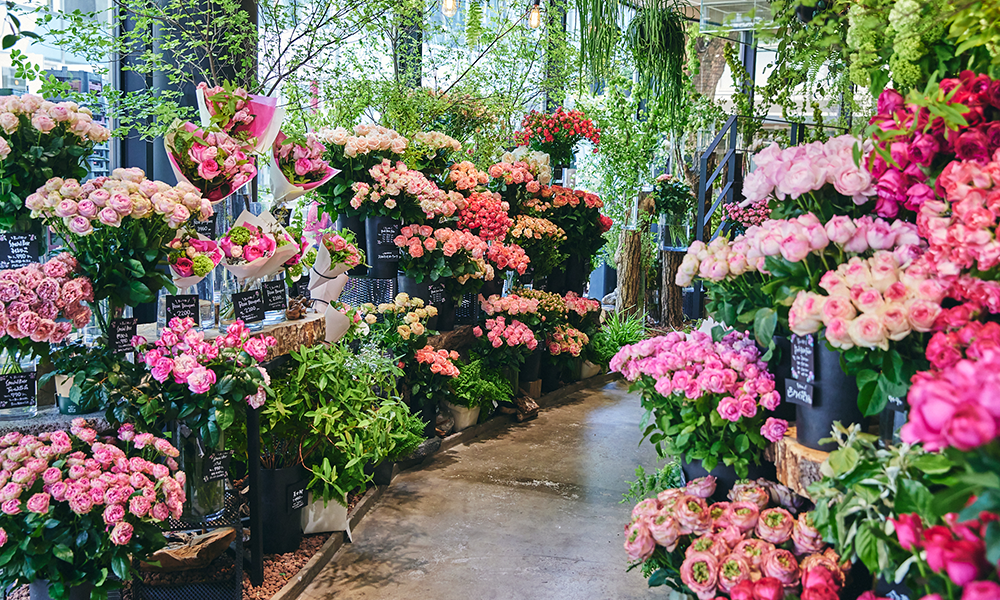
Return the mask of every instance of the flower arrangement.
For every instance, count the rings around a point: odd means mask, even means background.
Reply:
[[[511,321],[516,320],[523,322],[529,327],[533,329],[539,326],[542,322],[542,318],[539,314],[540,299],[524,297],[514,293],[505,296],[495,294],[487,298],[480,297],[481,310],[488,316],[502,316]]]
[[[397,246],[405,250],[400,257],[400,269],[414,277],[419,282],[428,279],[433,282],[441,282],[447,294],[456,298],[467,292],[476,293],[484,281],[493,280],[494,268],[486,262],[488,247],[485,241],[469,232],[416,224],[402,227],[401,232],[394,241]]]
[[[242,143],[221,130],[200,128],[189,122],[176,122],[163,139],[176,179],[189,183],[199,190],[204,197],[213,202],[219,202],[234,193],[256,175],[257,169],[253,155],[246,155]]]
[[[539,190],[537,194],[531,194],[527,200],[521,204],[522,210],[528,215],[549,220],[563,231],[566,237],[566,246],[575,249],[570,258],[584,264],[588,273],[592,258],[605,243],[602,234],[610,229],[612,224],[610,219],[600,214],[604,204],[597,195],[581,190],[575,190],[559,186],[549,186]]]
[[[488,170],[489,176],[500,183],[503,186],[507,186],[525,184],[535,181],[534,175],[526,162],[518,162],[510,163],[502,162],[491,165]]]
[[[350,201],[351,207],[368,215],[381,215],[399,219],[411,220],[418,219],[433,219],[439,216],[450,216],[463,207],[464,197],[460,194],[450,195],[439,188],[421,172],[410,169],[401,160],[394,164],[385,158],[382,162],[368,170],[373,183],[358,181],[353,184],[354,196]]]
[[[530,263],[530,258],[524,250],[516,244],[505,244],[499,241],[494,240],[489,247],[487,258],[497,271],[511,270],[523,276],[526,271]]]
[[[557,356],[565,354],[569,354],[574,357],[578,357],[589,342],[588,336],[584,333],[568,325],[559,325],[554,328],[553,332],[546,337],[546,344],[550,355]]]
[[[467,205],[458,212],[458,228],[472,232],[485,241],[500,240],[504,239],[513,222],[509,216],[510,204],[503,201],[498,193],[482,192],[473,192],[468,198]]]
[[[989,76],[963,71],[958,78],[945,78],[928,95],[913,92],[908,100],[895,90],[887,89],[879,96],[875,114],[869,123],[878,127],[876,152],[869,155],[867,164],[878,192],[877,213],[882,216],[895,217],[901,208],[917,212],[926,200],[933,199],[935,191],[942,193],[941,185],[934,182],[942,166],[950,164],[954,160],[987,163],[1000,146],[1000,129],[995,124],[1000,118],[1000,96],[992,91],[998,87]]]
[[[632,561],[647,562],[654,572],[649,585],[662,585],[669,582],[676,587],[683,586],[701,599],[710,600],[720,595],[743,600],[782,600],[786,593],[802,587],[802,598],[835,598],[845,580],[838,556],[828,549],[816,529],[811,525],[808,513],[801,513],[797,520],[784,508],[767,508],[770,499],[766,490],[760,503],[739,499],[745,488],[758,489],[752,484],[740,484],[729,493],[731,502],[707,503],[716,488],[715,477],[709,476],[688,482],[687,487],[666,489],[653,498],[644,499],[634,507],[631,521],[625,528],[625,549]]]
[[[473,335],[481,340],[477,351],[488,368],[497,369],[516,366],[523,362],[527,355],[539,345],[534,333],[529,326],[518,320],[514,319],[509,320],[501,315],[492,318],[486,319],[483,327],[477,326],[473,328]]]
[[[648,436],[661,429],[656,446],[661,455],[683,456],[686,461],[700,460],[708,472],[720,462],[733,466],[740,477],[746,477],[750,463],[759,463],[762,450],[766,443],[780,441],[788,427],[785,421],[768,416],[782,402],[773,379],[754,342],[745,334],[733,331],[716,343],[709,334],[696,331],[687,334],[675,332],[623,347],[610,362],[610,370],[622,373],[631,384],[629,389],[642,391],[642,404],[656,420],[644,432]]]
[[[568,256],[561,251],[561,246],[566,240],[566,235],[563,229],[555,225],[552,221],[522,214],[515,217],[514,222],[507,235],[507,243],[519,245],[528,256],[535,276],[544,276],[550,273],[565,261]]]
[[[666,216],[666,223],[671,236],[672,246],[684,246],[687,242],[686,224],[691,220],[694,211],[696,199],[689,185],[682,179],[669,174],[661,174],[656,178],[652,194],[656,212]]]
[[[262,154],[268,151],[279,132],[284,115],[284,108],[278,107],[276,98],[250,94],[243,88],[228,84],[210,87],[206,82],[200,82],[196,88],[196,95],[203,127],[215,127],[241,142],[245,152],[250,153]]]
[[[190,228],[182,228],[172,241],[167,243],[167,262],[174,277],[175,285],[182,288],[195,285],[210,273],[223,260],[223,253],[216,242],[199,235]]]
[[[734,203],[724,204],[723,207],[727,221],[731,224],[731,231],[737,234],[742,233],[751,227],[761,225],[767,220],[770,215],[771,211],[766,199],[755,203]]]
[[[400,159],[409,145],[409,140],[392,130],[379,126],[362,124],[355,127],[353,133],[341,127],[333,129],[325,128],[319,130],[315,135],[327,148],[324,158],[338,173],[325,184],[317,188],[316,192],[323,200],[325,213],[333,215],[343,214],[354,216],[360,212],[350,204],[354,196],[354,184],[358,182],[373,183],[368,170],[386,159],[394,162]]]
[[[548,154],[531,149],[526,146],[519,146],[511,152],[506,153],[501,157],[501,161],[508,164],[521,163],[526,164],[528,169],[532,174],[539,185],[546,186],[551,183],[552,175],[552,168],[550,164],[550,158]]]
[[[78,262],[69,253],[61,253],[43,264],[33,263],[21,268],[0,271],[0,342],[0,346],[11,356],[30,354],[47,357],[52,344],[61,344],[75,328],[83,328],[91,319],[91,310],[86,303],[93,303],[93,288],[90,280],[79,275]],[[5,372],[13,365],[4,365]]]
[[[319,187],[332,178],[337,172],[326,161],[323,157],[326,152],[326,148],[313,133],[289,136],[279,132],[272,145],[272,161],[271,178],[275,202],[287,201]]]
[[[320,237],[320,242],[326,249],[330,256],[330,265],[341,265],[345,266],[349,269],[365,263],[365,255],[363,251],[357,247],[353,232],[346,230],[325,233]]]
[[[312,248],[312,244],[299,227],[291,226],[285,228],[285,232],[292,241],[297,251],[294,255],[283,263],[286,285],[290,286],[299,280],[307,269],[311,268],[315,262],[316,250]],[[309,261],[305,258],[312,252],[312,257]]]
[[[407,162],[415,169],[429,174],[438,175],[448,170],[451,154],[462,150],[462,144],[457,140],[443,133],[435,131],[419,132],[413,135],[412,140],[407,151]]]
[[[530,312],[537,312],[538,324],[523,316],[518,319],[529,324],[534,329],[546,335],[554,330],[557,325],[565,324],[568,320],[568,310],[564,298],[558,294],[537,289],[517,288],[509,295],[530,301],[538,301],[535,310]]]
[[[184,499],[185,472],[178,471],[177,450],[166,440],[150,434],[137,434],[127,426],[119,430],[118,438],[99,439],[96,432],[82,419],[74,419],[69,433],[59,430],[29,436],[13,431],[0,438],[0,452],[6,469],[0,472],[2,507],[0,518],[0,582],[5,588],[47,579],[53,598],[67,598],[70,588],[93,583],[95,593],[104,594],[128,581],[133,573],[132,558],[142,559],[166,544],[160,524],[172,516],[179,519]]]
[[[600,319],[602,312],[602,306],[599,300],[579,296],[574,292],[570,291],[563,297],[567,308],[568,321],[570,325],[586,334],[592,340],[597,333],[600,325]]]
[[[277,248],[277,242],[274,235],[251,223],[234,226],[219,242],[219,247],[224,254],[226,266],[248,265],[257,261],[265,261],[271,258]]]
[[[412,359],[406,361],[406,381],[415,400],[414,404],[420,408],[424,418],[430,418],[432,426],[437,407],[441,400],[449,400],[453,395],[450,382],[461,373],[455,363],[459,358],[458,352],[438,349],[428,344],[413,353]]]
[[[0,227],[7,230],[26,231],[31,228],[25,200],[33,191],[42,186],[55,172],[67,178],[80,179],[86,177],[88,170],[82,163],[93,153],[95,144],[107,141],[110,137],[109,129],[94,121],[91,111],[72,102],[53,103],[33,94],[0,98],[0,193]]]
[[[586,139],[590,141],[596,154],[600,143],[600,130],[579,110],[566,110],[559,106],[551,115],[532,111],[522,120],[522,130],[514,134],[520,145],[548,154],[556,165],[569,165],[572,159],[574,146],[580,141]]]
[[[437,308],[431,305],[426,305],[422,299],[401,292],[395,296],[392,303],[384,303],[377,306],[366,304],[361,307],[365,314],[365,319],[371,326],[373,337],[385,347],[401,353],[406,354],[424,345],[431,331],[428,325],[429,320],[438,314]],[[376,322],[374,315],[381,315],[381,322]]]
[[[445,179],[445,186],[452,187],[459,191],[472,191],[489,183],[489,174],[478,170],[473,163],[467,161],[463,161],[452,164]]]
[[[167,244],[176,234],[175,230],[193,218],[206,220],[214,213],[211,204],[191,185],[183,182],[175,186],[147,179],[139,168],[114,169],[111,177],[102,177],[80,184],[75,180],[53,178],[26,200],[33,214],[63,238],[78,261],[80,272],[92,282],[94,292],[95,310],[102,333],[107,336],[110,317],[119,316],[123,307],[154,301],[160,289],[172,285],[169,275],[156,267],[166,259]],[[110,315],[96,308],[101,300],[108,300]]]

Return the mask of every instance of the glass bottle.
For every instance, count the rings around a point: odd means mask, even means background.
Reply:
[[[221,281],[218,324],[220,331],[224,331],[228,326],[237,320],[233,300],[233,294],[255,291],[259,294],[261,293],[261,285],[259,280],[240,280],[227,269],[223,269]],[[264,323],[263,319],[252,321],[244,321],[245,326],[254,332],[263,329]]]

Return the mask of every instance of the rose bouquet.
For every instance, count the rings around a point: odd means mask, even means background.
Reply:
[[[496,271],[503,271],[508,270],[516,272],[520,275],[524,275],[530,263],[530,259],[523,249],[516,244],[505,244],[499,241],[493,241],[490,245],[487,254],[487,259],[494,267]]]
[[[406,153],[407,161],[413,168],[419,171],[434,175],[439,175],[447,170],[451,162],[451,154],[462,151],[462,143],[440,132],[431,131],[429,132],[419,132],[413,135],[412,140]]]
[[[550,220],[523,215],[518,215],[508,233],[506,241],[510,244],[515,244],[522,248],[529,258],[534,276],[539,277],[546,276],[561,265],[566,260],[567,255],[560,251],[567,238],[564,231]]]
[[[501,162],[510,164],[519,163],[525,164],[533,176],[535,181],[541,186],[546,186],[551,183],[552,175],[552,168],[550,162],[550,156],[546,153],[533,150],[526,146],[519,146],[509,153],[505,153],[501,158]]]
[[[661,456],[678,456],[689,462],[699,460],[708,472],[720,462],[735,469],[738,476],[746,477],[750,464],[759,464],[762,449],[769,442],[778,442],[783,436],[787,425],[785,421],[768,416],[782,402],[773,379],[754,342],[745,334],[734,331],[715,343],[709,334],[695,331],[688,334],[675,332],[623,347],[610,362],[610,370],[620,372],[631,382],[630,389],[642,391],[642,403],[654,421],[646,430]]]
[[[167,261],[174,278],[174,284],[179,288],[184,288],[196,285],[206,277],[222,260],[224,255],[216,242],[197,233],[191,228],[183,228],[178,230],[177,234],[174,239],[167,243]]]
[[[80,184],[76,180],[51,179],[26,201],[34,215],[63,238],[79,263],[79,270],[93,283],[95,310],[102,333],[106,336],[109,330],[108,318],[119,316],[124,307],[154,301],[160,289],[172,286],[170,277],[156,266],[166,259],[167,244],[176,234],[175,230],[193,218],[206,220],[214,213],[211,204],[191,185],[183,182],[175,186],[147,179],[141,169],[114,169],[111,177],[102,177]],[[98,301],[107,300],[109,315],[99,308]]]
[[[485,185],[489,182],[489,174],[478,170],[473,163],[467,161],[463,161],[452,164],[445,178],[444,187],[449,188],[453,188],[458,191],[465,192],[472,192]]]
[[[434,427],[436,410],[442,400],[448,401],[453,395],[451,380],[459,375],[460,371],[455,363],[459,358],[458,352],[441,349],[436,350],[429,344],[414,352],[411,358],[405,360],[405,380],[411,395],[411,405],[415,411],[419,410],[427,425]]]
[[[435,219],[440,216],[450,216],[464,206],[464,196],[456,192],[450,194],[441,189],[419,171],[410,169],[401,161],[393,163],[386,159],[371,168],[369,172],[372,183],[360,181],[355,182],[352,187],[355,193],[350,202],[351,207],[366,215],[381,215],[396,219],[411,220]]]
[[[479,340],[477,352],[489,369],[516,368],[539,345],[535,333],[527,325],[516,319],[507,319],[503,316],[499,315],[493,318],[486,319],[483,327],[477,326],[473,328],[473,333]]]
[[[731,232],[737,234],[743,233],[751,227],[761,225],[770,217],[771,210],[766,200],[753,203],[732,203],[724,204],[725,217],[729,224]]]
[[[491,190],[498,193],[512,206],[519,206],[530,194],[538,192],[542,187],[536,179],[528,164],[524,162],[500,162],[490,166],[488,170],[491,181],[489,186]]]
[[[275,274],[281,271],[287,261],[300,252],[300,245],[275,220],[268,212],[257,217],[245,210],[230,230],[219,242],[219,247],[225,256],[223,266],[242,282],[248,282]]]
[[[197,85],[196,95],[202,126],[207,128],[212,126],[217,127],[234,138],[240,141],[246,152],[262,154],[268,151],[279,132],[285,111],[284,107],[278,106],[278,98],[249,94],[245,89],[229,85],[209,87],[207,83],[202,82]]]
[[[321,186],[331,179],[338,171],[332,168],[323,158],[326,148],[313,133],[302,136],[297,135],[290,137],[280,132],[274,141],[271,154],[271,184],[275,205],[295,199]]]
[[[75,180],[86,178],[88,171],[84,161],[93,153],[95,144],[106,142],[110,136],[110,131],[94,120],[91,111],[72,102],[53,103],[33,94],[18,96],[7,96],[0,98],[0,171],[0,229],[28,232],[32,224],[28,219],[29,209],[25,205],[26,198],[54,175]]]
[[[365,254],[356,246],[353,233],[346,229],[339,232],[333,231],[324,233],[320,235],[316,258],[310,268],[308,288],[313,298],[322,302],[330,303],[338,300],[348,279],[346,272],[357,265],[364,264]],[[341,323],[341,328],[346,324]]]
[[[341,214],[355,216],[360,212],[351,203],[355,193],[353,187],[355,183],[364,182],[370,185],[374,183],[369,171],[385,159],[394,162],[401,159],[409,144],[409,140],[392,130],[380,126],[363,124],[355,127],[353,134],[347,130],[339,127],[334,129],[325,128],[318,131],[316,135],[319,141],[325,144],[327,148],[324,158],[338,173],[325,184],[316,189],[317,193],[323,200],[325,212],[332,215]]]
[[[544,317],[539,313],[540,299],[523,297],[515,292],[506,296],[492,295],[488,298],[479,297],[482,311],[490,317],[501,316],[510,321],[516,320],[523,323],[533,330],[541,326]]]
[[[476,293],[484,281],[493,280],[494,269],[486,260],[488,249],[486,242],[469,232],[414,224],[402,227],[400,235],[395,238],[394,243],[405,251],[400,253],[400,269],[413,277],[418,282],[424,281],[441,282],[449,297],[457,298],[466,293]]]
[[[541,290],[522,288],[514,289],[511,295],[529,301],[538,301],[534,311],[528,311],[537,313],[538,324],[523,316],[517,318],[527,323],[535,330],[543,334],[549,334],[558,326],[568,323],[568,310],[564,298],[558,294]]]
[[[548,154],[556,165],[569,165],[573,157],[573,149],[578,142],[585,139],[589,140],[593,146],[593,151],[597,153],[600,142],[600,130],[579,110],[566,110],[559,106],[551,115],[534,111],[528,114],[522,122],[522,130],[516,133],[515,137],[521,146],[528,146],[534,150]]]
[[[69,253],[62,253],[43,264],[33,263],[21,268],[0,271],[0,345],[8,356],[1,368],[5,373],[17,366],[16,356],[48,356],[51,344],[61,344],[75,328],[83,328],[91,319],[91,310],[85,303],[93,302],[93,288],[89,279],[79,275],[78,263]]]
[[[504,239],[513,222],[509,215],[510,205],[501,199],[499,194],[487,192],[472,192],[467,201],[467,205],[458,212],[458,228],[472,232],[485,241],[500,240]]]
[[[389,348],[398,353],[407,354],[426,344],[427,336],[433,332],[428,326],[429,320],[438,314],[437,308],[431,305],[426,305],[422,299],[410,296],[405,293],[400,293],[394,298],[392,303],[384,303],[376,306],[369,304],[361,306],[365,312],[365,320],[371,325],[372,335],[383,347]],[[380,315],[383,319],[379,322],[375,321],[375,315]]]
[[[204,197],[214,203],[220,202],[234,193],[256,176],[257,169],[253,155],[248,155],[240,142],[223,131],[211,128],[199,128],[191,122],[176,122],[164,137],[164,143],[172,169],[177,180],[189,183],[199,190]]]
[[[301,228],[292,226],[288,226],[285,230],[295,246],[296,252],[293,256],[285,261],[282,265],[284,270],[286,283],[289,287],[300,279],[307,269],[311,268],[315,262],[315,258],[316,252],[308,238],[304,234]],[[312,259],[306,260],[312,251]]]
[[[99,438],[83,419],[74,419],[70,432],[61,431],[45,432],[34,436],[11,432],[0,438],[0,451],[5,469],[0,473],[2,506],[0,517],[0,582],[6,588],[46,579],[51,597],[61,600],[67,599],[71,588],[92,583],[95,594],[106,594],[131,579],[134,559],[142,559],[166,545],[161,526],[169,517],[179,518],[184,500],[185,472],[178,471],[177,450],[166,440],[150,434],[137,434],[127,426],[121,429],[117,438]]]

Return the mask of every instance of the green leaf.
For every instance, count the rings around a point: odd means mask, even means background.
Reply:
[[[987,524],[985,535],[985,540],[987,551],[987,560],[994,565],[1000,562],[1000,524],[996,521],[992,521]]]
[[[762,346],[766,347],[770,345],[773,338],[774,333],[778,320],[777,312],[771,308],[761,308],[756,313],[754,321],[754,331],[756,341]]]
[[[668,579],[668,572],[665,568],[660,568],[651,575],[648,580],[648,587],[656,587],[661,586],[666,584]]]
[[[128,579],[129,568],[128,561],[121,556],[116,554],[116,555],[112,557],[112,570],[117,577],[123,580]]]
[[[860,458],[857,450],[850,446],[846,446],[830,453],[828,461],[836,476],[842,476],[847,474],[854,470]]]
[[[929,515],[931,512],[931,507],[933,498],[931,493],[928,488],[918,481],[907,479],[899,479],[897,493],[894,505],[894,509],[897,514],[901,514],[916,513],[920,515]]]
[[[735,449],[739,453],[744,453],[749,450],[750,444],[748,437],[744,434],[740,434],[736,439]]]
[[[855,538],[855,551],[859,558],[872,573],[879,573],[878,560],[878,540],[872,531],[870,522],[862,522]]]
[[[887,398],[878,394],[878,384],[879,374],[872,370],[868,369],[859,372],[856,377],[859,390],[858,401],[858,407],[865,416],[877,414],[884,408]]]
[[[73,563],[74,554],[72,549],[67,546],[63,544],[56,544],[53,548],[53,553],[55,557],[61,560],[69,563]]]
[[[936,454],[928,453],[919,456],[911,463],[914,467],[927,474],[932,475],[937,475],[946,473],[953,467],[953,463],[944,454]]]

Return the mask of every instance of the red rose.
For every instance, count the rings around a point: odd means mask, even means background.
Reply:
[[[915,546],[919,547],[920,538],[923,531],[922,519],[916,514],[905,514],[899,516],[899,519],[889,519],[894,525],[897,537],[900,544],[904,550],[910,550]]]
[[[944,552],[945,569],[950,579],[962,587],[979,578],[987,565],[985,559],[985,546],[980,542],[973,542],[965,540],[959,540],[951,543]]]
[[[989,154],[988,149],[989,141],[985,135],[978,129],[968,129],[960,134],[955,141],[955,152],[957,157],[962,160],[973,160],[984,163],[989,160]]]
[[[803,590],[803,591],[800,597],[801,600],[839,600],[838,594],[834,590],[827,586],[821,586]]]
[[[754,600],[782,600],[785,594],[784,587],[780,581],[771,577],[763,577],[754,584]]]
[[[755,587],[753,582],[749,580],[743,580],[731,589],[729,593],[731,600],[754,600],[754,589]]]

